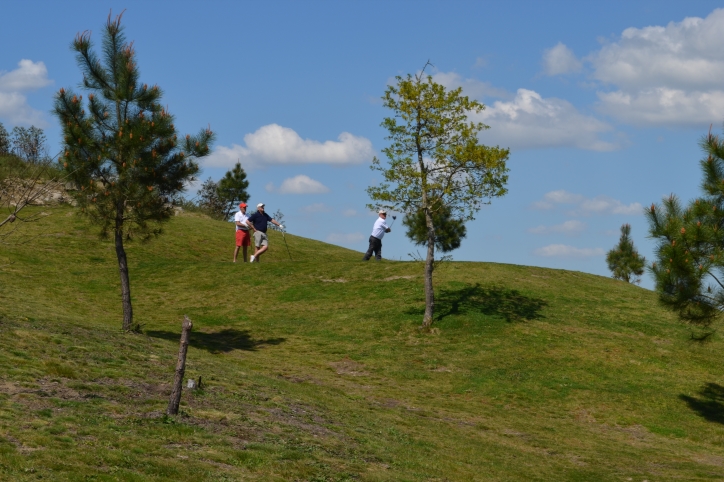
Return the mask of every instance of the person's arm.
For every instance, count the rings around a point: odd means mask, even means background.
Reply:
[[[248,216],[246,221],[247,227],[248,225],[250,229],[255,232],[256,230],[253,225],[253,219],[255,215],[255,214],[250,215],[252,216]]]
[[[283,226],[269,215],[265,213],[266,217],[268,222],[270,222],[283,229]]]

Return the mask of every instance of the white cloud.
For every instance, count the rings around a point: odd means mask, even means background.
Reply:
[[[542,200],[537,201],[532,204],[532,209],[547,210],[553,209],[560,204],[580,204],[585,198],[579,194],[570,193],[564,190],[557,190],[549,192],[544,195]]]
[[[724,42],[724,10],[718,8],[705,18],[689,17],[679,22],[672,22],[665,26],[652,26],[641,28],[629,28],[624,30],[617,41],[607,44],[587,58],[593,68],[592,77],[605,84],[612,85],[617,90],[599,93],[601,111],[633,124],[646,125],[705,125],[713,122],[720,123],[724,104],[724,92],[721,81],[724,76],[724,51],[721,47]]]
[[[43,116],[42,112],[36,110],[29,106],[27,102],[27,98],[22,94],[15,92],[6,93],[0,91],[0,118],[9,120],[12,124],[21,125],[34,125],[38,127],[47,127],[47,122]]]
[[[659,87],[632,93],[618,91],[606,93],[602,92],[598,93],[600,101],[600,111],[615,117],[630,124],[639,125],[691,125],[717,123],[721,120],[724,109],[724,90],[719,90],[687,92],[683,90]]]
[[[320,194],[329,192],[329,189],[320,182],[312,179],[305,175],[299,175],[292,178],[288,178],[283,181],[279,188],[276,188],[273,183],[268,183],[264,188],[269,192],[277,192],[281,194]]]
[[[317,164],[344,165],[357,164],[370,161],[374,155],[372,144],[368,139],[344,132],[339,135],[337,141],[326,141],[322,142],[309,139],[303,139],[292,129],[275,124],[270,124],[259,128],[256,132],[244,135],[245,146],[234,144],[230,147],[219,146],[206,160],[205,165],[209,167],[232,167],[239,160],[247,171],[268,165]]]
[[[551,257],[574,257],[578,258],[583,257],[601,256],[605,254],[605,250],[602,248],[578,248],[573,246],[558,244],[554,244],[539,248],[534,251],[534,254],[538,256]]]
[[[357,232],[353,233],[332,233],[327,236],[326,241],[330,243],[348,245],[357,244],[363,241],[365,237],[362,233]]]
[[[557,45],[544,51],[543,57],[544,73],[550,76],[566,74],[575,72],[579,72],[582,68],[582,64],[565,44],[559,42]]]
[[[651,26],[643,28],[629,28],[623,31],[618,41],[604,46],[589,58],[595,70],[593,76],[600,81],[616,85],[629,90],[648,88],[654,85],[665,85],[672,88],[697,90],[721,87],[721,79],[724,75],[724,51],[720,48],[724,41],[724,10],[716,9],[707,18],[689,17],[680,22],[671,22],[666,27],[658,26]]]
[[[488,83],[473,79],[466,79],[454,72],[437,72],[432,75],[434,81],[449,89],[463,87],[463,94],[480,100],[486,97],[500,99],[493,102],[487,101],[486,109],[478,114],[469,114],[471,120],[485,123],[492,128],[481,133],[480,138],[484,143],[517,149],[526,149],[546,147],[576,147],[589,150],[602,151],[611,151],[619,148],[623,142],[620,138],[613,141],[602,140],[600,136],[605,133],[614,134],[610,125],[594,117],[581,113],[570,103],[564,100],[555,98],[544,98],[537,92],[526,89],[518,89],[515,95],[503,89],[497,88]]]
[[[634,215],[641,214],[643,210],[641,203],[633,203],[626,205],[617,200],[604,196],[599,196],[592,199],[587,199],[580,204],[579,209],[585,214],[611,214]]]
[[[531,148],[568,146],[597,151],[610,151],[618,148],[620,143],[607,142],[599,138],[601,134],[612,131],[612,126],[593,117],[582,114],[571,104],[565,100],[554,98],[543,98],[538,92],[519,88],[515,97],[512,101],[497,101],[480,113],[471,115],[470,119],[481,121],[492,128],[483,132],[480,136],[484,143],[514,148]]]
[[[306,214],[313,214],[318,213],[331,212],[332,208],[323,203],[317,203],[315,204],[309,205],[299,208],[299,212],[300,211]]]
[[[535,234],[544,234],[561,233],[571,235],[579,234],[585,230],[586,226],[585,224],[577,220],[570,220],[561,224],[552,226],[540,226],[528,229],[529,232]]]
[[[352,209],[347,209],[343,211],[342,214],[345,217],[353,217],[357,215],[358,214],[356,210]]]
[[[53,83],[48,77],[47,68],[43,62],[34,62],[30,60],[24,59],[18,63],[18,68],[9,72],[4,72],[0,71],[0,91],[9,92],[31,91],[39,89]]]
[[[431,76],[435,82],[442,85],[448,89],[452,89],[462,87],[462,94],[472,98],[479,99],[486,97],[508,98],[512,95],[506,90],[494,87],[490,83],[484,82],[474,79],[464,79],[458,74],[454,72],[437,72]]]
[[[24,125],[35,125],[39,127],[47,126],[43,113],[30,107],[27,102],[27,98],[20,92],[37,90],[53,82],[47,78],[47,69],[43,62],[34,62],[23,58],[18,64],[18,68],[8,72],[0,71],[0,118],[7,119],[13,124]]]
[[[568,192],[564,190],[557,190],[545,194],[542,200],[534,202],[531,206],[535,209],[552,209],[559,205],[575,205],[574,209],[568,213],[572,215],[613,214],[628,215],[640,215],[643,209],[642,204],[635,202],[627,205],[618,200],[603,195],[592,198],[587,198],[582,195]]]

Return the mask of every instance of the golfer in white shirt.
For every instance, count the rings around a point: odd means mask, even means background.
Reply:
[[[386,233],[391,231],[390,227],[386,224],[386,218],[387,214],[385,210],[381,209],[378,213],[379,217],[375,222],[373,228],[372,233],[369,239],[369,247],[363,258],[365,261],[369,260],[374,252],[376,260],[381,260],[382,239]]]

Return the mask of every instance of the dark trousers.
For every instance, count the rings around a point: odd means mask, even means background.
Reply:
[[[363,258],[365,261],[369,260],[373,253],[375,254],[376,260],[381,260],[381,256],[382,244],[380,239],[370,235],[369,242],[369,247]]]

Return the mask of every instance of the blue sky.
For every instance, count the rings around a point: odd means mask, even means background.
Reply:
[[[143,82],[158,84],[182,134],[210,125],[218,135],[213,156],[203,161],[201,179],[218,178],[239,159],[249,174],[251,203],[266,202],[268,212],[283,211],[290,232],[363,251],[376,215],[366,212],[366,187],[380,180],[368,163],[387,144],[380,123],[387,114],[379,99],[393,76],[416,72],[430,59],[435,80],[486,103],[488,109],[478,118],[492,127],[481,136],[484,143],[511,148],[508,196],[493,201],[468,226],[468,236],[454,256],[456,260],[487,261],[570,269],[608,275],[604,253],[617,243],[620,225],[630,222],[636,245],[650,259],[652,246],[641,209],[673,192],[686,200],[698,195],[700,150],[697,143],[711,125],[720,133],[724,119],[724,13],[711,1],[667,2],[662,0],[633,2],[423,2],[240,2],[102,2],[4,2],[0,57],[0,121],[7,127],[35,124],[45,128],[52,150],[60,149],[58,123],[50,114],[53,93],[61,87],[78,87],[81,77],[69,45],[77,32],[91,29],[96,40],[109,11],[123,11],[127,38],[135,42]],[[415,248],[395,226],[382,245],[385,258],[406,259]]]

